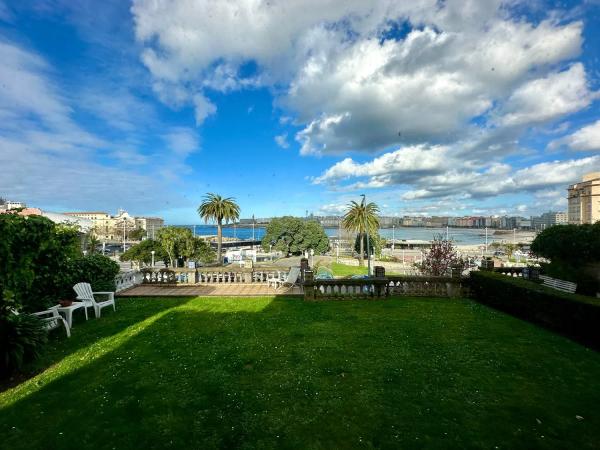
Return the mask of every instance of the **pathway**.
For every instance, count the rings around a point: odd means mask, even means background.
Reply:
[[[116,296],[127,297],[143,297],[147,296],[151,297],[188,296],[261,296],[284,295],[302,295],[302,291],[299,287],[289,288],[281,288],[277,290],[265,284],[255,284],[233,283],[218,284],[200,284],[188,286],[175,286],[171,285],[167,286],[144,284],[146,285],[140,285],[118,292]]]

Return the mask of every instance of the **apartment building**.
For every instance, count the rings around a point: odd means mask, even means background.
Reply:
[[[568,224],[591,224],[600,220],[600,172],[595,172],[584,175],[582,182],[568,186]]]
[[[535,216],[531,217],[532,228],[536,230],[542,230],[549,227],[556,225],[568,224],[568,214],[565,212],[547,211],[549,212],[544,213],[539,216]]]
[[[164,226],[164,219],[156,217],[136,217],[129,215],[125,210],[119,210],[117,215],[113,216],[105,212],[76,212],[64,213],[68,216],[77,217],[90,220],[92,223],[92,228],[95,235],[100,241],[111,243],[122,242],[127,239],[130,232],[136,229],[142,229],[146,231],[148,237],[154,238],[157,231]]]

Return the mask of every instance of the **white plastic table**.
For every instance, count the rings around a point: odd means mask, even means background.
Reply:
[[[71,329],[72,325],[72,319],[73,311],[78,310],[76,309],[84,308],[86,320],[88,320],[87,308],[84,307],[84,302],[73,302],[72,306],[62,306],[58,305],[57,309],[59,313],[63,313],[68,324]]]

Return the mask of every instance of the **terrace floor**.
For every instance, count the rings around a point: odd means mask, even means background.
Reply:
[[[176,285],[178,286],[144,285],[139,285],[119,292],[116,296],[125,297],[175,297],[179,296],[238,297],[270,296],[277,295],[302,295],[302,290],[298,287],[282,287],[276,290],[272,287],[265,284],[233,283],[214,283],[212,284],[200,284],[188,286]]]

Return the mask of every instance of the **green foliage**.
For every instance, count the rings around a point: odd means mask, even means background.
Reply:
[[[198,237],[194,237],[191,231],[187,228],[170,226],[161,228],[157,234],[157,240],[165,260],[172,268],[176,259],[182,258],[186,261],[191,259],[198,260],[204,263],[214,262],[216,256],[214,252],[206,241]],[[145,241],[138,245],[144,244]]]
[[[215,251],[211,248],[209,243],[205,240],[199,237],[195,237],[193,244],[192,252],[189,257],[189,258],[206,264],[214,262],[216,259],[216,255]]]
[[[588,224],[580,225],[560,225],[547,228],[537,235],[531,246],[531,250],[537,255],[551,260],[549,264],[542,264],[545,273],[554,277],[574,282],[578,284],[577,292],[593,296],[600,289],[598,275],[593,273],[587,266],[600,262],[600,221],[592,225]]]
[[[47,339],[47,333],[42,322],[38,317],[27,314],[21,314],[17,315],[12,313],[5,316],[0,317],[0,378],[5,378],[13,373],[22,369],[23,365],[37,358],[42,350]]]
[[[128,233],[128,235],[129,239],[133,240],[140,241],[147,236],[146,230],[142,228],[136,228]]]
[[[141,265],[144,264],[152,264],[152,251],[155,252],[154,258],[155,262],[160,261],[164,261],[168,262],[169,258],[167,253],[164,249],[160,242],[151,239],[147,239],[137,244],[133,245],[125,252],[121,254],[120,259],[122,261],[134,261]]]
[[[93,291],[114,291],[116,287],[115,284],[115,278],[120,269],[118,263],[103,255],[97,254],[93,254],[81,258],[75,261],[73,265],[73,271],[71,275],[71,282],[67,285],[70,289],[69,294],[66,298],[73,298],[72,286],[79,282],[85,282],[90,283]]]
[[[286,254],[300,254],[306,250],[313,249],[317,255],[326,252],[329,248],[329,240],[323,228],[318,222],[305,220],[290,216],[285,216],[278,218],[274,218],[267,227],[266,232],[262,240],[261,244],[264,250],[268,251],[270,247]]]
[[[240,209],[234,198],[224,198],[218,194],[208,193],[204,198],[202,203],[198,208],[197,213],[206,221],[213,220],[218,223],[224,223],[233,222],[239,218],[240,213]]]
[[[78,234],[77,230],[71,227],[58,226],[48,219],[40,216],[31,216],[25,217],[12,214],[0,215],[0,316],[7,314],[10,309],[24,309],[31,312],[43,310],[54,303],[65,291],[65,283],[75,258],[80,255]]]
[[[371,255],[380,256],[386,242],[385,238],[381,237],[376,231],[369,235],[369,246]],[[360,234],[356,236],[355,242],[354,249],[357,254],[360,254],[361,248],[363,249],[363,257],[367,257],[367,234]],[[360,236],[364,239],[361,247]]]
[[[97,238],[95,234],[91,233],[86,237],[86,249],[88,253],[89,254],[93,254],[97,252],[97,248],[100,244],[101,243],[99,239]]]
[[[202,203],[198,208],[197,212],[205,221],[214,220],[217,225],[217,256],[220,264],[222,261],[222,254],[221,250],[222,246],[222,223],[234,222],[239,219],[240,209],[234,198],[224,198],[219,195],[211,193],[208,193],[204,198]]]
[[[351,201],[348,206],[348,210],[342,220],[342,224],[345,229],[349,231],[358,233],[359,236],[364,236],[367,232],[373,235],[378,232],[379,224],[378,215],[379,211],[378,207],[375,203],[371,202],[367,204]],[[364,263],[364,257],[366,250],[364,249],[366,240],[358,239],[359,245],[358,252],[361,267]]]
[[[598,325],[600,321],[600,300],[575,294],[566,293],[546,287],[531,281],[509,277],[498,273],[483,271],[471,272],[471,290],[474,298],[481,302],[526,320],[540,324],[549,328],[569,335],[585,343],[600,349],[600,329]]]
[[[559,260],[571,263],[579,267],[583,263],[600,261],[600,221],[592,225],[588,224],[580,225],[559,225],[547,228],[537,235],[531,245],[531,250],[537,255],[552,260]]]
[[[173,267],[176,259],[192,252],[193,250],[193,235],[190,229],[172,226],[160,228],[157,234],[157,239],[166,253],[171,267]]]

